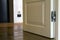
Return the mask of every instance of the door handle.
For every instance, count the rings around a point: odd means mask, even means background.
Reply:
[[[56,22],[56,11],[52,11],[51,14],[51,20],[52,22]]]

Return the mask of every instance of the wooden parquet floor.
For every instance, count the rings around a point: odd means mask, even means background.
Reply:
[[[23,25],[22,24],[18,24],[8,23],[1,23],[0,26],[0,40],[53,40],[55,39],[50,39],[43,37],[42,37],[38,35],[33,34],[28,32],[23,31]]]

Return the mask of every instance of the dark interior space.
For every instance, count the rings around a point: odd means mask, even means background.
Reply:
[[[12,15],[13,13],[12,9],[13,10],[12,8],[14,8],[10,5],[12,5],[10,0],[0,0],[0,23],[6,23],[13,22],[12,18],[14,17]]]

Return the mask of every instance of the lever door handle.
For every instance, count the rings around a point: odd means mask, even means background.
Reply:
[[[51,20],[52,22],[56,22],[56,11],[52,11],[51,14]]]

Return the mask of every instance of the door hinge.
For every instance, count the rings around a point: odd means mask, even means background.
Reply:
[[[51,20],[52,22],[56,22],[56,11],[52,11],[51,14]]]

